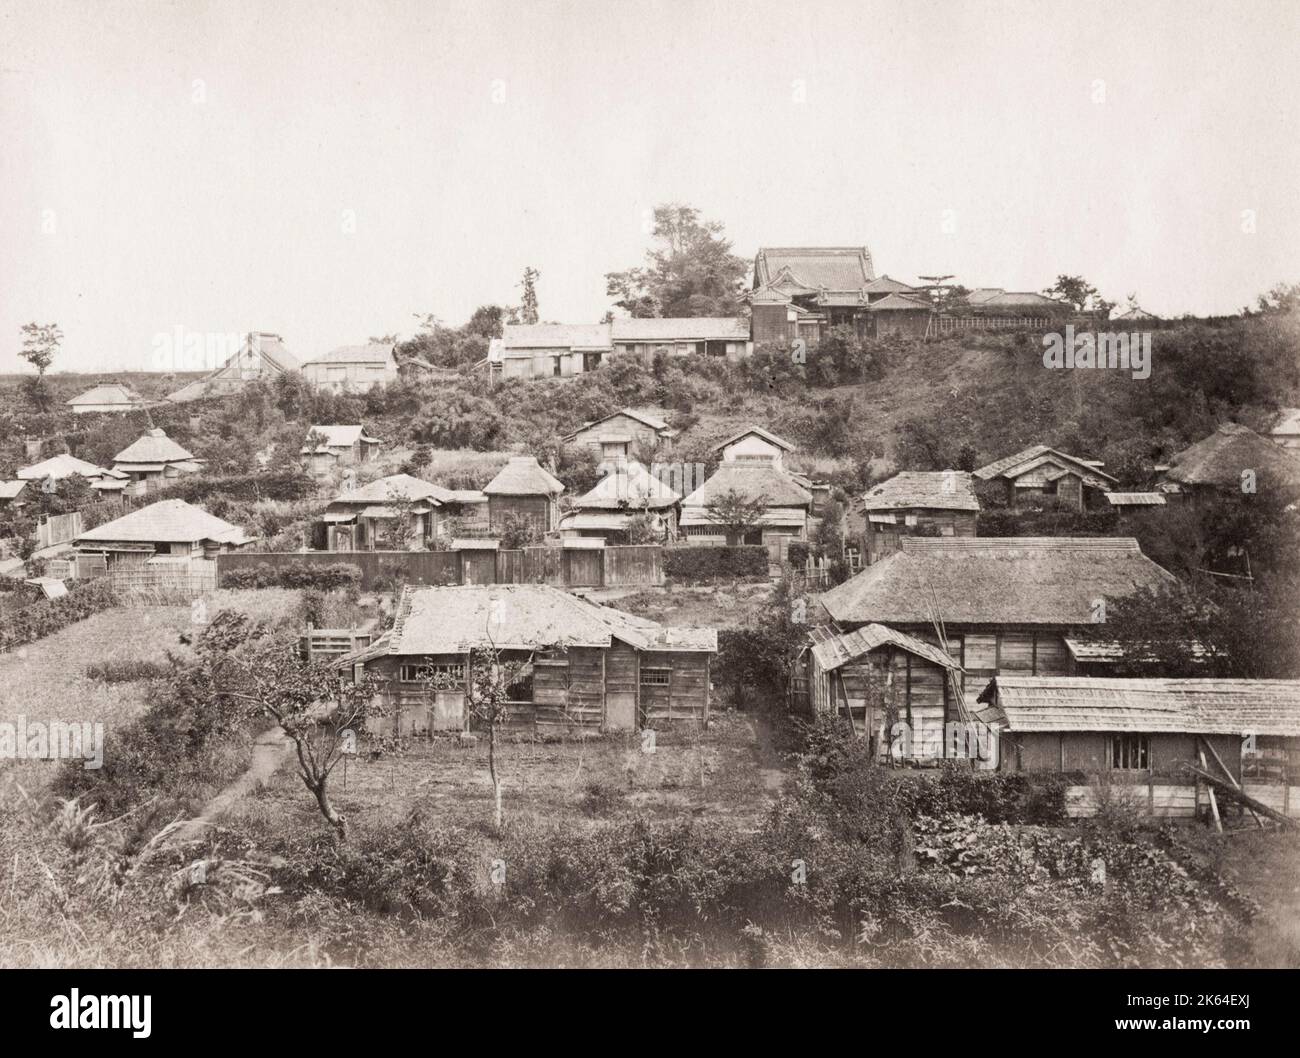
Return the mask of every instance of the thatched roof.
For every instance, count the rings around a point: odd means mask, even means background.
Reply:
[[[974,471],[974,475],[982,480],[991,480],[998,477],[1013,479],[1047,461],[1068,469],[1080,475],[1086,483],[1103,488],[1105,482],[1115,483],[1117,479],[1103,472],[1087,460],[1060,451],[1045,445],[1037,444],[991,463]]]
[[[142,406],[145,402],[141,397],[128,387],[120,384],[100,384],[66,401],[67,406],[96,405],[112,405],[127,409]]]
[[[792,476],[770,463],[751,463],[723,462],[706,482],[682,501],[685,507],[708,507],[724,494],[733,491],[749,500],[762,499],[767,507],[809,507],[812,502],[811,493],[797,482]]]
[[[812,652],[819,668],[825,671],[832,671],[857,660],[868,653],[886,645],[894,646],[943,668],[961,671],[960,664],[939,648],[900,631],[875,623],[847,632],[839,632],[836,626],[821,626],[811,630]]]
[[[378,479],[354,490],[337,495],[331,502],[335,504],[382,504],[403,497],[413,500],[432,500],[439,504],[454,500],[454,495],[451,491],[433,483],[401,473]]]
[[[717,652],[716,630],[699,628],[668,628],[653,621],[592,603],[548,585],[486,585],[482,586],[407,587],[400,598],[393,626],[370,653],[397,655],[458,654],[493,645],[498,649],[529,650],[547,647],[610,647],[616,638],[641,650],[660,650]]]
[[[966,511],[980,511],[980,506],[974,492],[972,475],[966,472],[948,470],[929,472],[902,472],[868,490],[861,507],[867,511],[910,509],[940,509]]]
[[[77,546],[102,542],[192,543],[209,539],[220,543],[243,544],[255,538],[246,535],[243,529],[182,500],[172,499],[153,503],[83,533],[74,541]]]
[[[564,491],[565,486],[556,478],[542,467],[534,456],[513,456],[482,491],[487,495],[532,496],[540,495],[555,496]]]
[[[116,464],[159,464],[194,459],[193,455],[179,444],[169,438],[162,429],[152,428],[125,449],[119,452],[114,458]]]
[[[1208,679],[1199,678],[1155,679],[1086,678],[1067,676],[1018,676],[998,675],[978,698],[992,706],[979,713],[981,720],[1009,728],[1013,732],[1056,732],[1085,731],[1285,736],[1300,736],[1300,680]]]
[[[1215,487],[1236,490],[1240,488],[1243,470],[1253,470],[1259,477],[1274,476],[1288,486],[1300,487],[1300,459],[1281,446],[1260,436],[1246,426],[1234,423],[1222,425],[1212,434],[1174,456],[1171,467],[1164,476],[1182,485]]]
[[[126,475],[107,470],[66,453],[63,453],[26,467],[19,468],[16,472],[16,478],[27,480],[42,480],[49,477],[59,480],[75,475],[93,479],[107,476],[114,477],[122,477]]]
[[[615,464],[609,473],[584,495],[573,501],[576,509],[618,510],[630,508],[637,509],[659,509],[672,506],[680,501],[680,495],[651,474],[641,463],[634,459]]]
[[[1006,537],[952,538],[902,537],[899,550],[820,596],[820,601],[833,620],[852,624],[867,623],[931,624],[933,605],[942,621],[961,624],[1070,626],[1092,623],[1094,600],[1120,598],[1139,588],[1174,584],[1174,577],[1144,555],[1133,538]]]

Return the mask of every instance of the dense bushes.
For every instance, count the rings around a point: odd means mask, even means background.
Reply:
[[[727,547],[685,547],[669,548],[664,551],[664,568],[667,578],[685,583],[707,583],[719,580],[763,580],[768,578],[768,553],[765,547],[756,545]]]
[[[180,499],[192,503],[199,503],[217,497],[247,502],[267,499],[285,501],[301,500],[314,495],[314,485],[310,478],[296,468],[287,468],[270,472],[235,474],[223,476],[191,475],[180,479],[158,492],[157,499]]]
[[[110,582],[104,578],[74,585],[66,596],[54,600],[42,599],[24,608],[6,612],[0,626],[0,652],[7,651],[50,635],[70,625],[116,605],[117,599]]]
[[[229,570],[222,573],[221,586],[227,588],[264,588],[273,587],[314,589],[322,591],[340,589],[358,591],[362,578],[362,570],[358,566],[347,563],[335,563],[319,565],[298,561],[294,561],[282,566],[262,562],[251,568]]]
[[[1106,510],[1073,511],[1056,509],[1013,511],[1005,508],[979,511],[976,523],[976,535],[996,537],[1039,536],[1108,536],[1117,534],[1117,518],[1114,511]]]
[[[85,668],[87,678],[107,683],[119,683],[166,678],[173,671],[170,665],[143,659],[128,659],[92,663]]]

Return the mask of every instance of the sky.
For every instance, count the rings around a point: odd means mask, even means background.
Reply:
[[[523,268],[536,266],[542,319],[594,323],[610,308],[603,274],[641,263],[655,204],[684,201],[724,224],[736,252],[750,260],[760,245],[868,245],[879,272],[904,280],[949,273],[964,285],[1040,291],[1060,273],[1082,274],[1113,301],[1131,294],[1157,315],[1235,312],[1278,282],[1300,282],[1300,1],[1282,0],[983,3],[652,0],[521,2],[234,0],[139,2],[0,0],[0,373],[20,370],[21,325],[58,322],[65,336],[55,370],[154,370],[166,336],[277,332],[300,359],[387,333],[410,336],[425,313],[457,326],[481,303],[518,304]]]

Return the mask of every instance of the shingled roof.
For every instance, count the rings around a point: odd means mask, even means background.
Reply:
[[[851,662],[884,645],[891,645],[945,668],[961,671],[961,664],[938,647],[924,642],[915,637],[880,624],[873,623],[848,632],[840,632],[836,626],[820,626],[811,630],[812,652],[822,670],[831,671]]]
[[[972,474],[960,471],[947,470],[928,472],[904,471],[867,491],[861,509],[871,511],[919,508],[970,511],[980,511],[980,506],[974,491]]]
[[[821,603],[833,620],[849,623],[931,623],[933,600],[939,618],[949,623],[1001,625],[1040,625],[1065,626],[1093,623],[1094,600],[1119,598],[1139,589],[1174,584],[1174,577],[1144,555],[1134,538],[1006,537],[948,538],[901,537],[899,550],[820,596]]]
[[[533,496],[538,495],[555,496],[564,491],[565,485],[543,468],[534,456],[512,456],[507,463],[482,491],[487,495]]]
[[[171,499],[157,502],[133,511],[119,518],[84,532],[74,541],[78,544],[101,542],[194,543],[205,539],[221,543],[242,544],[254,539],[246,535],[244,530],[180,499]]]
[[[851,247],[765,247],[759,249],[755,262],[755,289],[768,285],[785,269],[795,280],[806,287],[836,291],[859,290],[875,278],[870,251],[864,246]]]
[[[162,429],[152,428],[125,449],[118,453],[114,458],[116,464],[155,464],[189,460],[194,458],[190,452],[168,437]]]
[[[392,629],[365,654],[370,656],[397,655],[461,654],[476,648],[531,650],[546,647],[610,647],[616,638],[642,650],[660,650],[717,652],[717,632],[711,628],[668,628],[650,620],[584,600],[548,585],[485,585],[481,586],[406,587],[401,595]]]
[[[1300,680],[1210,679],[1201,678],[1153,679],[1089,678],[1066,676],[1018,676],[998,675],[978,698],[992,707],[979,712],[980,719],[1019,732],[1053,732],[1090,731],[1158,733],[1167,732],[1236,735],[1300,736]]]
[[[991,463],[974,471],[974,476],[983,480],[991,480],[1000,476],[1011,478],[1019,476],[1015,471],[1026,472],[1045,456],[1053,457],[1056,461],[1072,468],[1091,484],[1101,485],[1103,481],[1112,483],[1117,480],[1080,457],[1073,456],[1042,444],[1037,444]]]
[[[1254,470],[1258,476],[1274,475],[1288,486],[1300,486],[1300,459],[1275,443],[1262,437],[1244,425],[1229,423],[1222,425],[1212,434],[1174,456],[1171,467],[1164,475],[1169,479],[1184,485],[1239,489],[1243,470]]]
[[[733,491],[748,499],[763,499],[767,507],[809,507],[812,501],[811,493],[789,475],[770,463],[753,463],[723,462],[706,482],[683,500],[685,507],[707,507],[727,492]]]

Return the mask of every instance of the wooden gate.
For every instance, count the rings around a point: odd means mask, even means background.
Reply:
[[[564,585],[576,587],[598,587],[602,585],[604,556],[601,549],[565,549],[563,554],[564,568]]]

